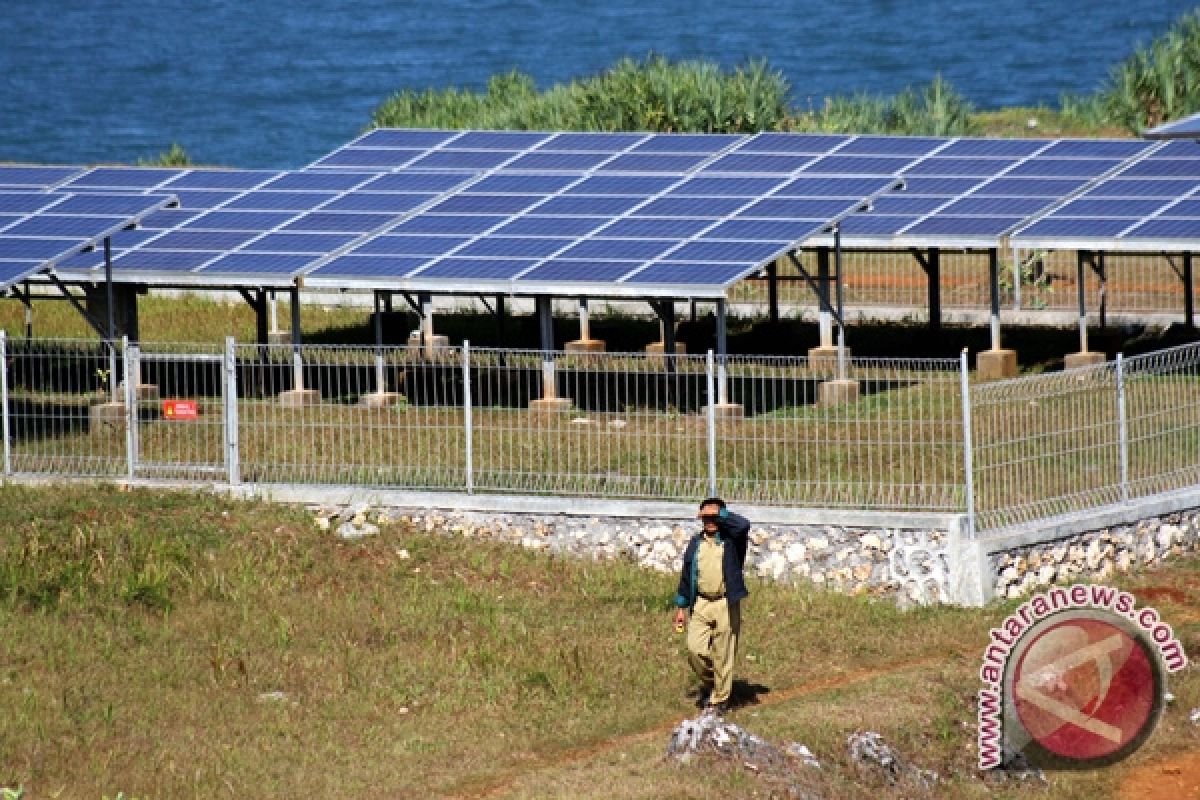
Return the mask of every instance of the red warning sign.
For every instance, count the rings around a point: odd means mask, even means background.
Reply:
[[[171,420],[193,420],[198,418],[198,405],[196,401],[190,400],[169,399],[163,401],[163,418]]]

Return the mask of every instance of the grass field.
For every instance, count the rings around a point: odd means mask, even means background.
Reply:
[[[772,796],[772,785],[739,766],[707,761],[684,769],[662,757],[672,725],[694,713],[681,640],[668,626],[674,579],[622,563],[580,562],[386,525],[380,536],[349,544],[317,530],[303,510],[235,502],[203,494],[167,494],[74,486],[38,488],[0,487],[0,786],[25,787],[27,798],[191,798],[366,797],[655,798]],[[1129,768],[1200,746],[1187,712],[1200,704],[1200,680],[1188,671],[1171,682],[1176,698],[1152,740],[1128,762],[1099,771],[1051,774],[1049,788],[992,784],[975,772],[973,699],[986,632],[1008,608],[898,610],[887,602],[752,582],[731,720],[778,744],[799,740],[813,749],[824,768],[804,778],[819,797],[1111,797]],[[1200,563],[1190,562],[1125,580],[1125,586],[1145,588],[1195,658],[1200,640],[1200,601],[1194,591]],[[887,785],[848,762],[844,737],[856,729],[877,730],[911,760],[943,776],[933,792]]]

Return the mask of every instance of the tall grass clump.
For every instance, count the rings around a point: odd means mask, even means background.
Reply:
[[[1176,22],[1169,31],[1112,68],[1107,84],[1097,96],[1109,121],[1137,133],[1144,129],[1200,110],[1200,10],[1186,15]]]
[[[892,98],[864,93],[827,98],[822,109],[798,116],[794,128],[830,132],[944,136],[968,135],[976,132],[977,126],[972,116],[973,110],[971,103],[938,73],[928,85],[906,88]]]
[[[194,166],[194,162],[184,148],[179,143],[172,143],[168,150],[162,152],[152,158],[138,158],[137,166],[154,167],[185,167]]]
[[[674,62],[654,54],[642,60],[624,59],[601,74],[539,92],[532,78],[516,71],[491,78],[484,93],[463,89],[403,91],[387,99],[372,115],[372,127],[399,127],[604,131],[630,130],[715,133],[748,132],[780,129],[788,121],[788,84],[780,72],[771,69],[765,61],[754,61],[727,71],[712,62],[694,61]]]

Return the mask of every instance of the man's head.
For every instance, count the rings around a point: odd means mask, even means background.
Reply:
[[[721,510],[725,508],[726,504],[720,497],[711,497],[705,499],[700,505],[698,518],[702,520],[703,528],[706,533],[715,533],[718,529],[717,522]]]

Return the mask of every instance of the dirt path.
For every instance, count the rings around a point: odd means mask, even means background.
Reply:
[[[1120,800],[1200,800],[1200,750],[1171,757],[1161,761],[1137,767],[1122,781],[1119,793]]]
[[[601,742],[556,753],[549,756],[535,756],[519,766],[513,766],[480,782],[454,790],[450,797],[456,800],[481,800],[501,797],[513,789],[518,782],[537,773],[592,759],[609,752],[657,738],[664,740],[680,721],[677,716],[650,729],[623,735]],[[949,654],[944,656],[922,658],[877,668],[855,670],[768,694],[760,700],[754,707],[775,705],[820,692],[866,682],[882,676],[891,675],[946,662],[958,654]]]

